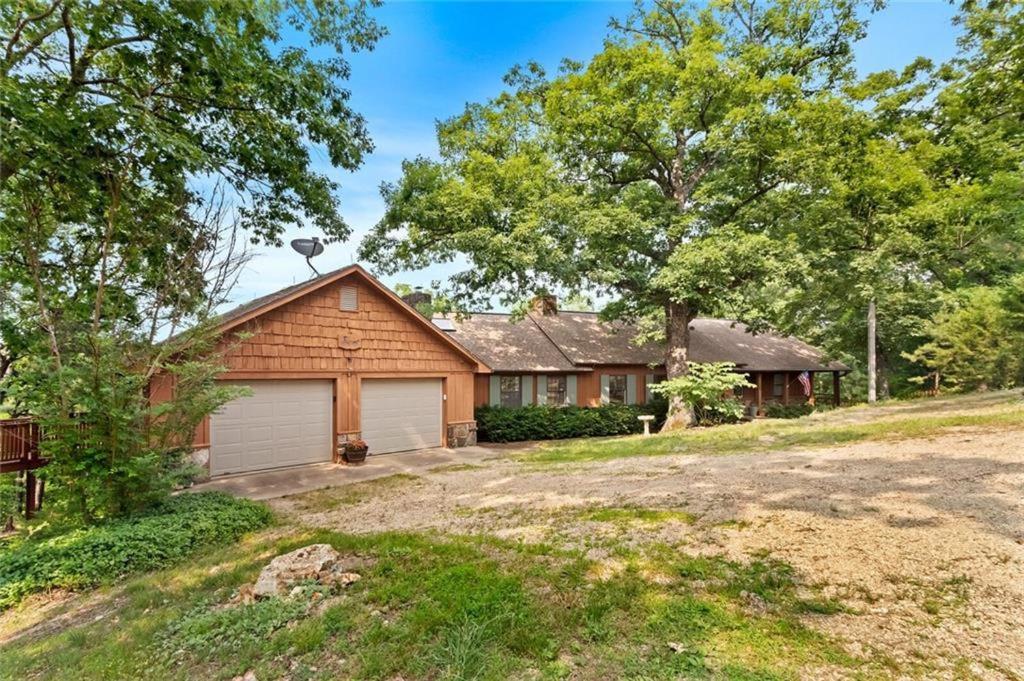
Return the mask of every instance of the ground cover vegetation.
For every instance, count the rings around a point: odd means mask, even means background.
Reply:
[[[70,529],[50,527],[37,528],[31,535],[23,534],[3,538],[0,550],[0,610],[16,605],[27,596],[37,592],[56,589],[75,590],[111,582],[130,574],[150,571],[183,562],[201,549],[235,541],[244,534],[268,525],[272,516],[265,506],[218,493],[181,494],[163,501],[141,513],[99,524]]]
[[[82,621],[50,637],[26,637],[7,645],[1,664],[5,676],[30,673],[38,678],[59,678],[70,668],[81,678],[184,677],[226,678],[252,671],[259,677],[387,679],[402,676],[406,678],[498,679],[525,673],[555,679],[581,672],[595,678],[796,678],[801,668],[867,669],[872,663],[848,654],[837,643],[805,626],[801,618],[834,612],[838,606],[799,586],[790,567],[767,556],[745,563],[686,555],[673,547],[656,545],[622,554],[626,569],[613,580],[593,580],[593,563],[578,552],[493,539],[393,533],[355,535],[295,528],[287,539],[259,533],[235,547],[209,552],[190,565],[130,580],[107,595],[118,603],[120,637],[106,637],[104,622]],[[267,557],[313,542],[330,544],[347,555],[357,553],[372,564],[342,596],[319,596],[314,584],[293,595],[233,605],[232,596],[244,583],[252,581]],[[666,576],[654,582],[642,572],[656,570]]]

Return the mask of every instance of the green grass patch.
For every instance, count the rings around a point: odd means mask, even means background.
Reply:
[[[897,403],[891,415],[861,422],[843,422],[844,410],[837,410],[821,416],[787,420],[761,420],[747,423],[695,429],[646,437],[639,436],[545,444],[534,450],[520,454],[524,461],[540,463],[559,463],[606,460],[625,457],[682,454],[727,454],[846,444],[863,441],[923,437],[933,436],[945,429],[972,427],[1020,427],[1024,422],[1024,402],[1017,398],[985,406],[984,410],[971,413],[900,414],[896,409],[905,408],[906,403]]]
[[[412,474],[400,473],[366,481],[328,488],[294,496],[296,511],[322,512],[335,510],[339,508],[358,504],[385,493],[397,490],[421,482],[421,477]]]
[[[628,523],[637,522],[651,524],[660,524],[670,522],[677,522],[687,524],[693,524],[698,519],[694,514],[681,510],[638,507],[602,507],[583,511],[579,515],[580,519],[596,522]]]
[[[592,563],[579,554],[485,538],[405,534],[352,535],[302,530],[286,539],[255,535],[240,544],[201,556],[189,565],[136,578],[109,594],[107,602],[116,604],[116,621],[97,621],[90,611],[57,633],[21,639],[6,646],[0,669],[0,677],[65,678],[72,669],[77,679],[151,678],[231,678],[251,670],[260,678],[455,679],[556,678],[731,678],[776,679],[798,678],[800,670],[860,669],[867,663],[847,655],[836,642],[800,623],[805,614],[834,612],[799,594],[795,574],[786,564],[766,558],[747,563],[687,555],[667,546],[634,553],[623,572],[601,582],[589,579]],[[232,597],[273,556],[317,541],[331,544],[343,553],[371,557],[361,580],[338,593],[313,593],[321,587],[310,584],[296,598],[275,598],[248,604],[232,604]],[[652,580],[644,575],[650,564],[672,579]]]
[[[452,464],[446,464],[429,469],[429,473],[444,473],[461,472],[480,469],[483,467],[482,466],[466,463],[456,463]]]
[[[220,493],[178,494],[143,514],[56,534],[43,532],[9,541],[0,557],[0,610],[13,606],[30,594],[57,588],[76,589],[108,583],[126,575],[180,563],[201,549],[233,542],[245,533],[270,525],[273,516],[266,506]]]

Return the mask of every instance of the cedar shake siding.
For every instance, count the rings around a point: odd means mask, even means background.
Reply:
[[[457,446],[475,443],[474,374],[486,375],[490,368],[356,265],[267,296],[233,310],[220,318],[226,371],[219,379],[247,384],[257,394],[228,405],[199,425],[194,445],[214,473],[274,468],[276,463],[336,459],[335,450],[369,430],[378,433],[378,442],[392,447]],[[312,424],[332,432],[327,450],[321,453],[318,439],[304,445],[293,432],[310,413],[324,408],[329,419]],[[367,381],[373,381],[374,393],[389,397],[375,400],[376,414],[363,414],[360,398]],[[403,380],[421,403],[425,394],[433,405],[401,404],[403,384]],[[309,449],[309,453],[291,459],[282,453],[294,442]],[[322,390],[313,386],[329,386],[330,405],[320,406]],[[224,459],[218,464],[218,431],[223,445]],[[423,432],[402,433],[414,421]],[[267,453],[244,458],[262,446]],[[158,393],[169,389],[161,380]],[[368,442],[371,454],[375,453],[374,442]],[[295,404],[309,398],[316,403]],[[263,442],[249,442],[264,434]]]

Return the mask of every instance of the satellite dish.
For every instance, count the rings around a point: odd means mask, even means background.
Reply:
[[[310,259],[323,253],[325,247],[316,236],[310,239],[301,238],[292,240],[290,244],[294,250],[305,257],[307,264],[317,277],[321,275],[312,264]]]

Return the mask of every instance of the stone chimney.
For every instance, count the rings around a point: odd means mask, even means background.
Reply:
[[[542,316],[552,316],[558,314],[558,301],[555,295],[547,293],[537,294],[533,300],[531,306],[531,311]]]
[[[422,290],[422,287],[416,287],[413,292],[402,296],[402,300],[411,306],[418,309],[422,305],[430,306],[432,299],[432,295],[428,292]]]

